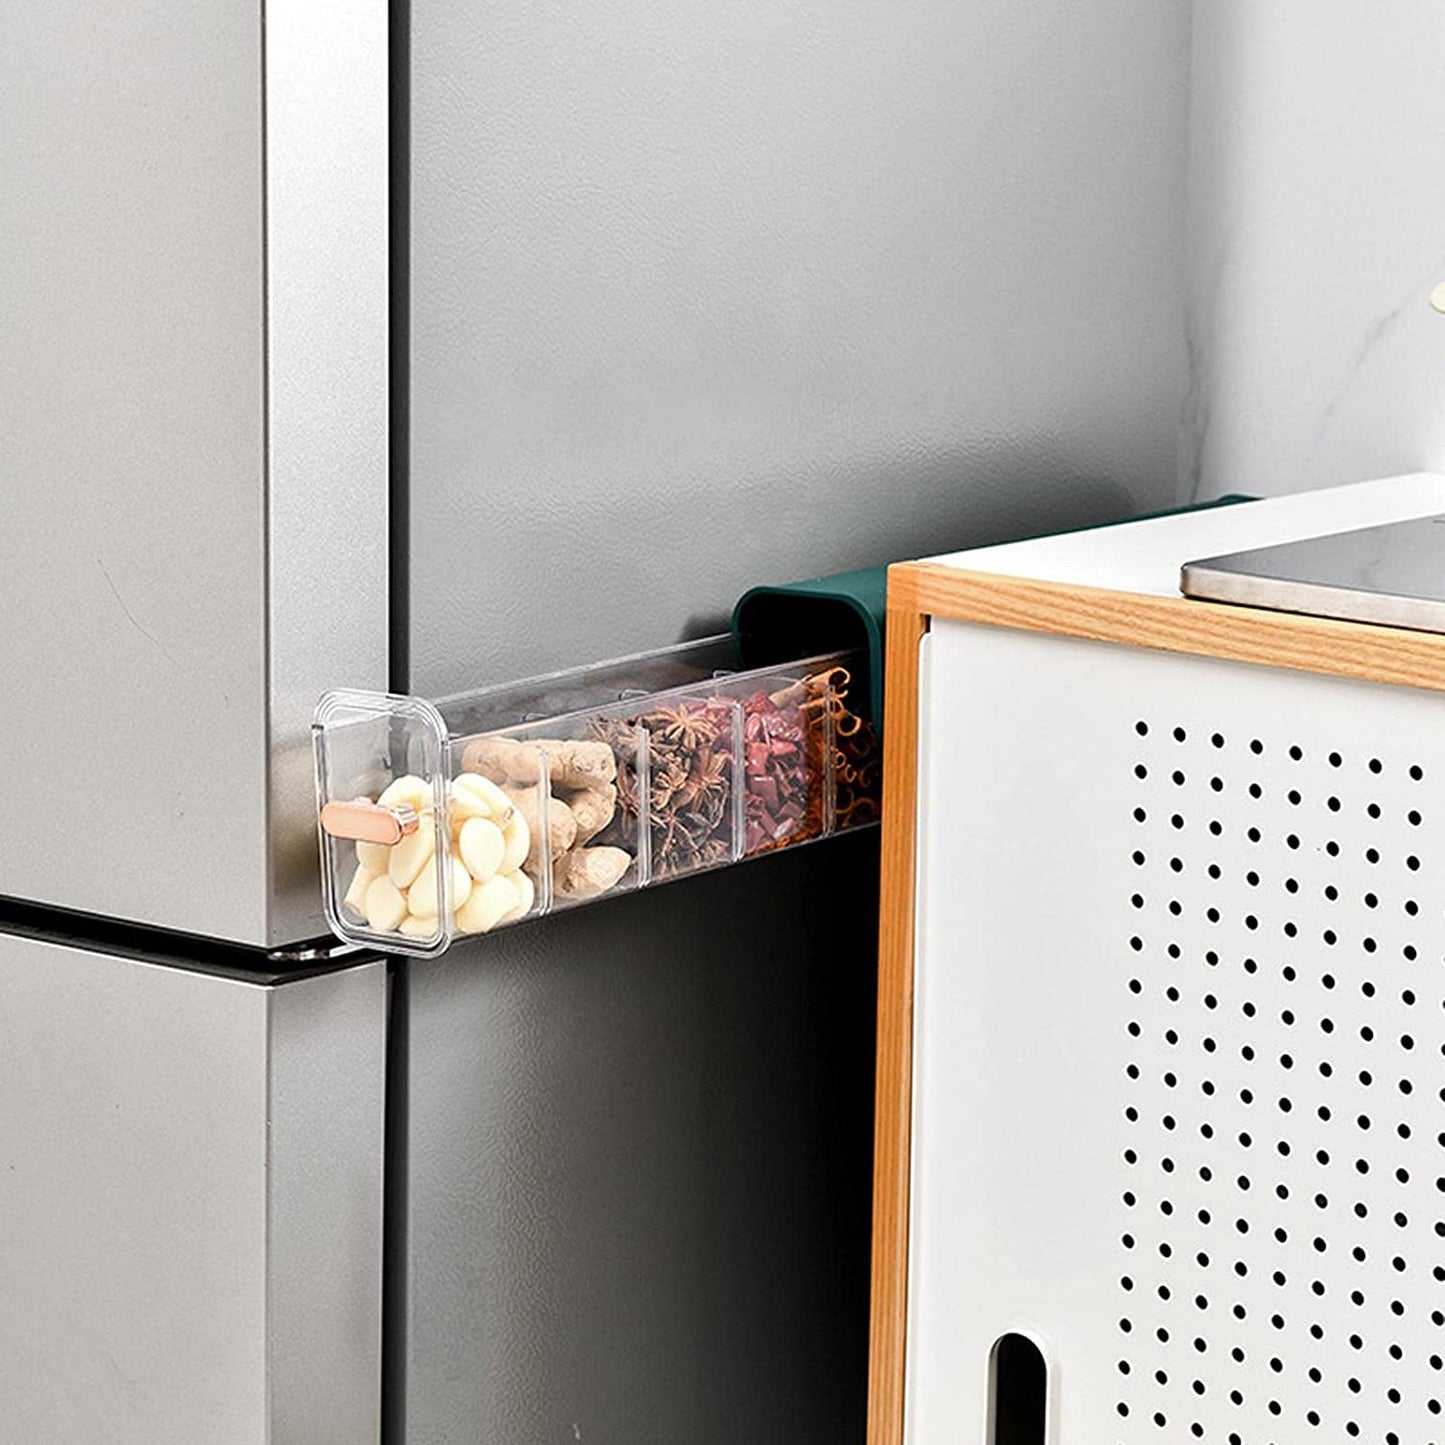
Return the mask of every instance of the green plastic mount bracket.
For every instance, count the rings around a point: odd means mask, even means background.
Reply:
[[[739,599],[732,613],[732,629],[741,667],[747,669],[770,666],[828,652],[857,650],[864,659],[862,676],[856,677],[853,696],[870,721],[881,722],[883,707],[883,677],[888,565],[882,565],[788,584],[754,586]],[[1232,494],[1213,500],[1075,530],[1092,531],[1139,521],[1255,501],[1248,495]],[[1063,535],[1057,532],[1036,536]]]

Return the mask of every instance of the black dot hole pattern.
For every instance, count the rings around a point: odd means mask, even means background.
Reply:
[[[1394,745],[1349,748],[1258,728],[1242,732],[1150,717],[1133,722],[1132,757],[1122,781],[1130,824],[1119,954],[1125,974],[1119,1037],[1119,1149],[1112,1435],[1119,1443],[1200,1439],[1224,1442],[1375,1441],[1388,1445],[1445,1445],[1445,890],[1428,887],[1440,864],[1436,833],[1445,760],[1401,753]]]

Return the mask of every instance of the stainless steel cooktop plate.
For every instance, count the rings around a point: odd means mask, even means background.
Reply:
[[[1191,598],[1445,633],[1445,514],[1330,535],[1186,563],[1181,570],[1181,591]]]

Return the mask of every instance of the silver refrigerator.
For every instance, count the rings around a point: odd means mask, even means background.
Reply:
[[[0,813],[0,1436],[48,1445],[419,1445],[862,1441],[865,1424],[876,840],[864,835],[625,898],[416,961],[359,953],[327,937],[320,896],[308,722],[320,693],[340,686],[437,696],[712,632],[743,588],[1170,504],[1181,386],[1187,0],[1071,4],[754,0],[723,6],[290,0],[60,0],[8,7],[0,25],[0,687],[13,746]]]

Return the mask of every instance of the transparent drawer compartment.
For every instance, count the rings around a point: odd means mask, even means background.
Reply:
[[[320,700],[313,728],[327,915],[338,935],[361,944],[423,955],[438,954],[455,940],[807,842],[877,820],[881,771],[880,747],[872,724],[853,710],[851,656],[831,654],[749,672],[734,669],[731,639],[717,638],[435,701],[341,690]]]

